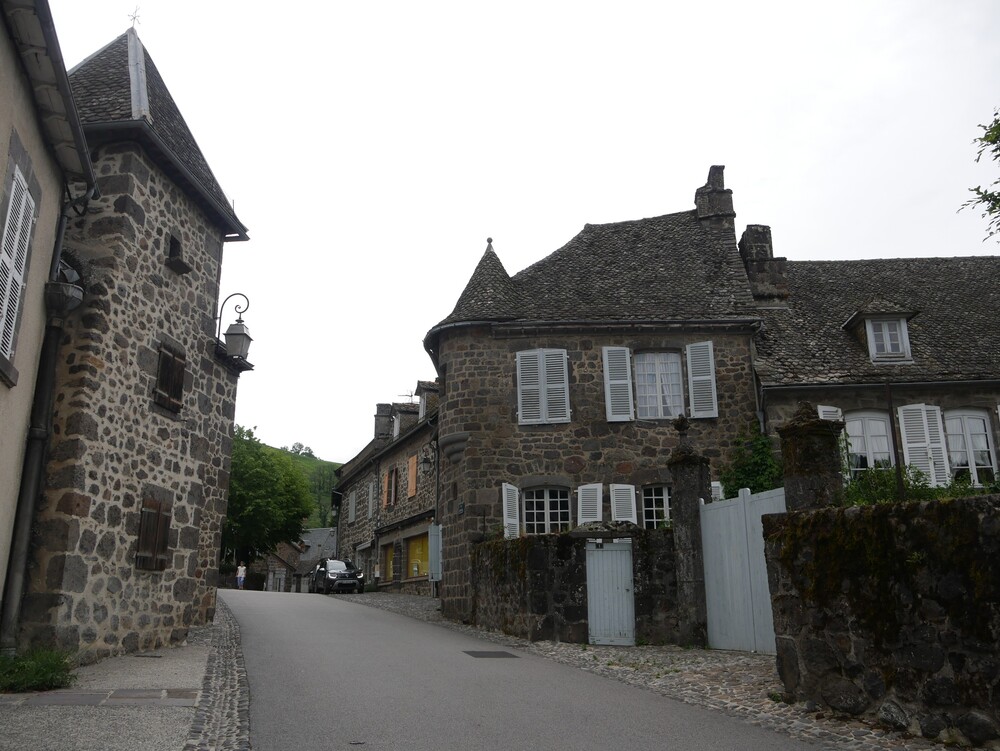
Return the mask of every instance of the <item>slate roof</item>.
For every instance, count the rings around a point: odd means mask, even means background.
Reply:
[[[69,79],[88,140],[93,144],[122,137],[121,131],[131,127],[137,131],[148,151],[183,188],[226,228],[232,239],[247,239],[247,231],[237,217],[201,151],[149,54],[131,28],[123,34],[76,66],[69,74]],[[129,64],[129,39],[131,35],[141,50],[145,73],[145,98],[148,102],[148,118],[136,112],[133,106],[133,72]]]
[[[764,324],[757,338],[757,371],[764,385],[798,385],[992,379],[1000,378],[1000,256],[974,257],[889,259],[815,262],[787,261],[787,276],[789,288],[788,309],[761,310]],[[859,310],[900,314],[904,318],[916,312],[907,324],[913,364],[873,364],[870,359],[866,342],[855,327],[842,327]]]
[[[451,314],[434,329],[451,324],[478,321],[574,322],[731,320],[756,318],[749,286],[731,226],[698,219],[694,210],[651,218],[607,224],[589,224],[567,244],[544,259],[509,277],[490,244]]]

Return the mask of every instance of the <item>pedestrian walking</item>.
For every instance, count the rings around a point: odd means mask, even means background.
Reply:
[[[236,576],[238,589],[244,589],[244,584],[247,570],[244,562],[241,561],[237,569]]]

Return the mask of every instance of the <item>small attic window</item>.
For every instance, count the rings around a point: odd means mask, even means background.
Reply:
[[[189,273],[192,270],[190,265],[183,260],[182,247],[180,239],[173,235],[170,235],[168,241],[168,256],[166,260],[166,264],[168,268],[181,275]]]
[[[908,336],[906,317],[882,317],[880,318],[867,318],[865,322],[869,351],[872,362],[876,363],[889,362],[911,362],[912,358]]]

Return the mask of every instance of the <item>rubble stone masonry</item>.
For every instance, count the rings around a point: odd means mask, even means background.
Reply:
[[[82,308],[69,319],[61,354],[45,494],[37,514],[20,637],[23,644],[51,644],[79,651],[84,661],[115,653],[156,647],[185,638],[189,626],[210,622],[214,614],[219,545],[226,506],[237,375],[216,353],[215,321],[223,243],[223,231],[133,143],[101,147],[94,157],[101,197],[90,204],[87,215],[70,222],[65,253],[82,274],[86,295]],[[170,514],[165,570],[140,569],[135,565],[143,499],[161,502]],[[180,411],[169,410],[153,402],[161,347],[185,358]]]

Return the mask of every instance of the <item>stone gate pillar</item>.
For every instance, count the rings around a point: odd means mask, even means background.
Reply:
[[[708,458],[695,451],[687,438],[688,420],[683,415],[673,422],[680,435],[680,443],[667,460],[672,476],[671,499],[671,518],[674,537],[678,603],[678,634],[681,645],[707,646],[707,618],[704,576],[704,558],[701,531],[700,498],[711,499],[711,491]]]
[[[840,504],[843,487],[843,460],[840,437],[844,427],[844,421],[819,419],[816,407],[808,402],[803,401],[792,417],[784,426],[777,428],[780,440],[784,469],[784,482],[786,507],[788,511],[811,509]]]

